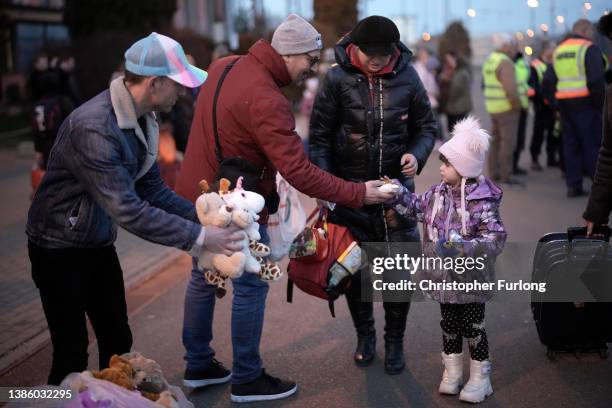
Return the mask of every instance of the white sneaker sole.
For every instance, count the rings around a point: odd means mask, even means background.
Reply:
[[[493,390],[491,385],[489,387],[482,398],[476,398],[475,396],[471,395],[466,395],[463,393],[460,394],[459,399],[461,401],[472,403],[480,403],[493,394]]]
[[[262,401],[268,401],[281,399],[286,398],[296,393],[298,388],[297,383],[296,386],[290,390],[280,394],[268,395],[256,395],[238,396],[231,393],[231,401],[237,403],[244,403]]]
[[[183,383],[186,387],[195,388],[199,388],[211,385],[226,383],[231,379],[232,374],[230,373],[228,376],[220,378],[201,380],[191,380],[183,379]]]

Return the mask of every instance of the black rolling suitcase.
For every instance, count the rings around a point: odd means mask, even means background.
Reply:
[[[595,301],[588,302],[582,301],[546,301],[546,295],[532,293],[531,308],[540,340],[547,348],[547,356],[553,360],[557,352],[571,352],[579,356],[580,353],[597,352],[603,359],[608,357],[607,343],[612,341],[612,307],[610,285],[611,279],[595,280],[604,284],[585,285],[587,292],[580,292],[584,276],[612,276],[612,250],[608,251],[611,230],[608,226],[597,228],[594,232],[595,238],[586,238],[586,228],[569,228],[567,233],[552,233],[544,235],[539,241],[534,258],[534,268],[532,274],[532,282],[546,282],[550,289],[549,296],[557,296],[553,299],[565,298],[583,300],[595,296],[594,300],[601,298],[609,302]]]

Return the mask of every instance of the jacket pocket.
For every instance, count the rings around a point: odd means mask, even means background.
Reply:
[[[81,230],[83,225],[86,223],[87,213],[89,206],[88,198],[84,195],[77,200],[69,213],[67,222],[68,228],[72,230],[77,231]]]

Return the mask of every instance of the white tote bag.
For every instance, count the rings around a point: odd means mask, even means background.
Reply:
[[[270,239],[270,247],[271,251],[270,258],[274,261],[279,261],[288,254],[290,246],[293,241],[302,231],[305,227],[306,223],[306,216],[299,197],[298,191],[294,188],[277,172],[276,184],[277,182],[277,191],[280,199],[278,211],[274,214],[271,214],[268,219],[267,231]]]

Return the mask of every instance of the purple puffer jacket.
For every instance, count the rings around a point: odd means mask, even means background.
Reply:
[[[499,207],[503,193],[501,189],[483,175],[465,185],[465,231],[463,227],[461,212],[461,189],[452,187],[444,182],[434,186],[423,194],[415,194],[403,187],[391,204],[398,213],[406,217],[415,218],[424,224],[423,253],[426,257],[448,256],[439,252],[436,244],[443,239],[449,242],[455,234],[460,234],[464,244],[454,244],[467,257],[482,257],[485,267],[481,270],[471,269],[460,274],[450,269],[439,268],[421,269],[417,275],[419,279],[435,282],[494,282],[495,275],[494,268],[495,259],[503,249],[507,235],[499,214]],[[426,290],[428,296],[441,303],[461,303],[486,302],[492,295],[493,291],[472,291],[468,292],[448,290]]]

